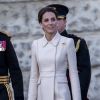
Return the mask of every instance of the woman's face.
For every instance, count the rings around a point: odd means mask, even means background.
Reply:
[[[53,34],[57,32],[57,20],[56,15],[52,12],[47,12],[43,14],[42,19],[41,25],[43,29],[46,33]]]

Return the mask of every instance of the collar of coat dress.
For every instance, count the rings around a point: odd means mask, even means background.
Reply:
[[[47,40],[44,34],[42,41],[43,39],[43,47],[44,47],[49,43],[50,43],[54,46],[57,46],[60,40],[61,36],[58,32],[56,34],[51,41],[47,41]]]

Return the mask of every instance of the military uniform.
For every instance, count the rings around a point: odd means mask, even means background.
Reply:
[[[86,43],[85,40],[72,34],[67,34],[67,31],[65,30],[61,33],[60,33],[61,35],[69,38],[72,38],[74,41],[76,49],[77,63],[78,70],[80,83],[81,90],[82,100],[88,100],[87,95],[90,82],[91,74],[91,67],[90,60],[89,51]],[[57,16],[58,20],[61,19],[66,20],[66,15],[67,15],[69,11],[68,7],[65,6],[60,4],[50,4],[52,5],[48,5],[48,7],[52,7],[56,10],[58,14]],[[67,74],[67,77],[69,81],[68,83],[70,88],[70,92],[71,91],[71,87],[70,82],[69,74]]]
[[[11,81],[14,92],[14,99],[17,100],[24,100],[23,89],[23,82],[22,75],[18,62],[17,57],[15,53],[14,49],[12,45],[9,37],[5,34],[1,32],[0,33],[0,100],[13,100],[12,97],[12,92],[9,84]]]
[[[90,58],[88,48],[86,43],[85,40],[72,34],[67,34],[67,32],[65,29],[61,34],[61,35],[66,37],[73,38],[75,45],[76,49],[77,63],[78,70],[80,83],[82,98],[82,100],[88,100],[87,95],[88,90],[90,82],[91,74],[91,69]],[[67,76],[69,80],[68,83],[69,81],[70,91],[71,89],[69,75],[68,73]]]

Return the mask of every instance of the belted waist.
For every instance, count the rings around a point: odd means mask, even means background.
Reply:
[[[9,76],[0,76],[0,84],[9,84],[9,80],[10,82]]]
[[[55,71],[57,72],[53,71],[40,71],[40,77],[52,77],[57,76],[66,77],[66,71]]]

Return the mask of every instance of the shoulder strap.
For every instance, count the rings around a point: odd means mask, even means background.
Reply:
[[[80,46],[80,42],[81,40],[79,38],[76,44],[76,52],[78,52]]]

